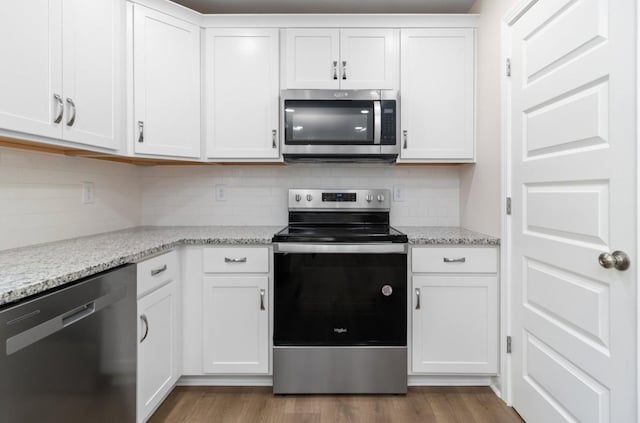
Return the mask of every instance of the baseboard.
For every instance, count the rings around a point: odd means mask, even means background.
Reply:
[[[491,386],[491,376],[469,376],[447,375],[408,375],[408,386]]]
[[[502,399],[502,393],[500,389],[496,384],[492,382],[489,386],[496,395],[497,396]]]
[[[216,375],[205,375],[203,376],[182,376],[177,383],[178,386],[273,386],[273,380],[271,375],[226,375],[222,376]]]
[[[203,376],[182,376],[177,383],[178,386],[272,386],[273,382],[272,376],[268,375],[227,375],[223,376],[215,375],[205,375]],[[490,386],[499,397],[501,392],[496,387],[492,385],[490,376],[468,376],[446,375],[408,375],[408,386]]]

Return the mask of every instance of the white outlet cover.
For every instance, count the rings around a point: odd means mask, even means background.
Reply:
[[[216,185],[215,188],[215,197],[216,201],[226,201],[227,199],[227,189],[226,185]]]
[[[95,195],[95,187],[93,182],[83,182],[82,187],[82,203],[85,204],[92,204],[94,203]]]
[[[403,202],[404,200],[404,186],[402,185],[394,185],[393,188],[393,201],[396,202]]]

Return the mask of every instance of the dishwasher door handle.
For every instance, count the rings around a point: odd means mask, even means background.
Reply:
[[[67,313],[62,318],[62,324],[63,328],[71,325],[93,314],[96,310],[95,302],[91,302]]]
[[[119,301],[126,297],[127,291],[124,287],[95,299],[88,303],[65,312],[43,322],[29,328],[6,339],[6,354],[11,355],[57,332],[61,331],[70,326]]]

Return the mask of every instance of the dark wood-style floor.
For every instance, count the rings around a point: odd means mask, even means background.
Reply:
[[[386,422],[418,423],[522,423],[516,411],[506,406],[488,387],[411,387],[407,396],[347,396],[317,395],[273,396],[270,388],[246,387],[177,387],[151,418],[150,423],[198,422],[217,423],[378,423]]]

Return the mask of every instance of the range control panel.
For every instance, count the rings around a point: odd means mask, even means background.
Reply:
[[[289,189],[288,201],[289,209],[349,209],[384,210],[388,211],[390,207],[390,191],[385,189],[363,190],[333,190],[327,189],[323,190],[309,189]]]

